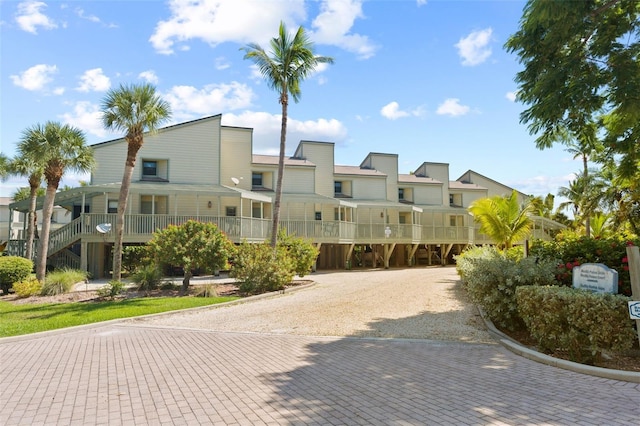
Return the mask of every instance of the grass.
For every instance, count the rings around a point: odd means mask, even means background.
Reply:
[[[21,335],[99,322],[113,319],[128,318],[150,314],[217,304],[237,299],[238,297],[162,297],[158,298],[137,298],[113,301],[15,305],[8,302],[0,302],[0,337],[5,337]]]

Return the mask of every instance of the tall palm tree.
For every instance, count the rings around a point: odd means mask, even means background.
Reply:
[[[496,196],[488,198],[479,199],[472,203],[468,209],[473,216],[475,221],[481,224],[480,231],[485,234],[490,238],[501,248],[507,249],[512,247],[513,243],[519,241],[524,238],[530,233],[533,223],[529,216],[532,212],[533,206],[528,199],[522,206],[518,200],[518,195],[515,189],[509,197]]]
[[[91,171],[95,165],[93,150],[86,145],[86,141],[82,131],[69,125],[63,125],[57,122],[48,122],[44,125],[35,125],[23,131],[22,137],[18,145],[18,152],[23,157],[36,159],[43,164],[43,175],[47,184],[43,208],[43,215],[41,237],[38,244],[38,250],[36,262],[36,278],[41,281],[45,279],[51,220],[57,190],[64,173],[69,170],[84,173]]]
[[[28,215],[27,236],[25,258],[33,260],[33,246],[34,242],[38,237],[37,224],[36,205],[37,197],[44,195],[44,189],[40,188],[43,179],[44,165],[40,158],[31,158],[31,156],[15,157],[9,164],[10,173],[28,178],[29,186],[29,193],[25,194],[26,191],[20,191],[14,195],[14,201],[20,201],[15,196],[30,200]]]
[[[106,129],[125,132],[125,138],[128,148],[118,202],[113,261],[113,280],[121,280],[124,219],[132,177],[138,153],[144,142],[144,132],[154,133],[161,124],[170,119],[171,111],[169,104],[160,97],[156,92],[155,86],[146,83],[139,85],[121,85],[116,89],[111,89],[102,101],[101,108],[103,125]]]
[[[281,21],[278,37],[270,40],[271,51],[267,53],[262,47],[257,44],[252,43],[241,49],[246,52],[244,59],[251,59],[258,67],[269,87],[279,93],[279,101],[282,110],[278,174],[275,197],[271,237],[271,246],[276,249],[283,179],[289,97],[289,94],[297,104],[301,96],[301,84],[316,68],[320,63],[333,63],[333,58],[315,55],[313,45],[307,36],[303,27],[299,27],[293,38],[286,30],[285,25]]]
[[[9,161],[8,157],[2,153],[0,153],[0,179],[4,179],[9,173],[8,169]]]
[[[558,195],[568,200],[559,205],[558,210],[571,209],[573,212],[574,220],[579,223],[584,222],[584,226],[590,228],[590,218],[596,211],[600,202],[604,196],[605,185],[601,179],[598,179],[597,175],[588,174],[586,175],[582,174],[577,176],[574,180],[570,182],[568,187],[560,187],[558,191]],[[590,237],[590,229],[585,229],[585,236]]]

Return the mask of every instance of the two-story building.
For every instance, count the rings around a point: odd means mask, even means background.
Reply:
[[[449,181],[449,164],[425,162],[411,174],[399,174],[398,155],[389,153],[369,153],[359,165],[336,165],[334,159],[334,143],[302,140],[292,155],[285,160],[280,218],[280,227],[297,236],[308,238],[321,250],[316,266],[320,269],[444,264],[468,245],[490,243],[477,229],[466,208],[476,199],[496,195],[509,195],[512,189],[470,170],[455,181]],[[124,244],[141,244],[149,240],[155,230],[192,219],[214,223],[234,242],[261,242],[269,239],[278,170],[278,157],[253,154],[252,129],[221,125],[221,114],[163,128],[155,134],[147,136],[136,160],[125,219]],[[93,145],[97,166],[91,176],[90,185],[57,193],[56,204],[69,210],[73,221],[52,233],[49,249],[51,263],[87,269],[95,277],[109,276],[114,235],[115,216],[128,143],[123,138]],[[546,231],[560,225],[542,218],[535,218],[537,237],[548,237]],[[9,248],[15,255],[24,251],[24,241],[12,238]],[[27,201],[10,204],[11,211],[27,212]]]

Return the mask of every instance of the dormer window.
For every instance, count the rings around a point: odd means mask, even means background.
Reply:
[[[252,187],[256,188],[260,188],[264,187],[263,182],[263,173],[257,172],[253,172],[252,175]]]
[[[334,181],[334,191],[335,195],[342,195],[343,193],[342,186],[342,182],[340,181]]]
[[[141,180],[153,181],[162,182],[168,182],[168,160],[146,159],[142,159],[142,167]]]
[[[398,191],[398,199],[401,201],[405,200],[405,193],[404,188],[399,188]]]

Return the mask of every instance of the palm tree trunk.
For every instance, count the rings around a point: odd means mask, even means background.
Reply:
[[[38,249],[36,267],[36,278],[43,283],[46,275],[46,270],[51,220],[55,200],[55,196],[57,189],[57,185],[50,185],[47,186],[43,208],[42,229],[38,245]]]
[[[33,246],[35,237],[37,230],[36,204],[37,198],[37,191],[38,187],[30,186],[30,203],[28,215],[27,237],[26,246],[25,258],[32,260],[33,258]]]
[[[128,144],[127,157],[124,170],[118,202],[118,207],[116,223],[116,229],[114,249],[113,260],[113,267],[112,278],[117,281],[121,280],[123,242],[124,226],[124,221],[131,181],[138,151],[142,145],[142,135],[132,137],[131,141],[127,139]]]
[[[285,91],[281,97],[282,111],[280,146],[278,169],[278,176],[277,180],[273,214],[272,231],[270,243],[275,250],[277,243],[277,238],[279,222],[282,190],[282,186],[284,170],[284,161],[286,142],[287,116],[288,97],[286,93],[286,88]]]

